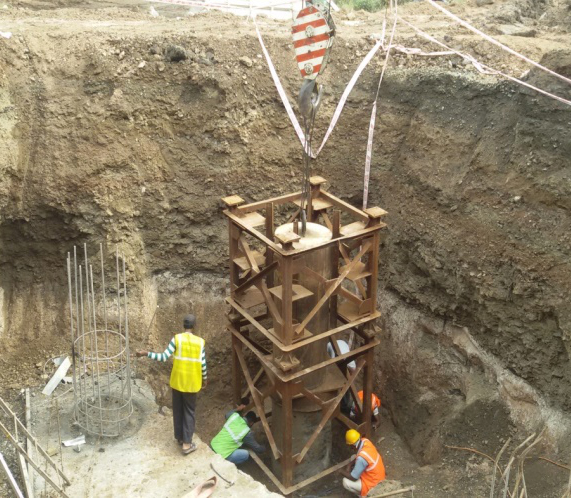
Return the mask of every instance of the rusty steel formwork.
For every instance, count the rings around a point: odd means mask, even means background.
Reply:
[[[387,212],[377,206],[363,211],[322,190],[323,177],[311,177],[306,221],[327,227],[331,233],[330,239],[309,248],[300,248],[300,216],[301,192],[247,204],[237,195],[224,198],[229,226],[230,305],[227,326],[232,342],[234,400],[236,404],[248,393],[252,400],[247,410],[255,407],[268,440],[274,462],[268,466],[257,454],[252,457],[283,494],[290,494],[345,466],[350,460],[338,462],[298,479],[297,468],[302,464],[326,425],[333,419],[366,435],[371,431],[371,403],[360,403],[357,386],[362,385],[364,400],[370,399],[372,394],[374,349],[380,342],[375,336],[374,322],[381,315],[376,306],[380,238],[386,226],[381,219]],[[309,437],[302,442],[294,442],[293,419],[295,406],[300,403],[312,406],[318,417]],[[362,417],[353,420],[340,411],[340,403],[346,393],[350,394]],[[348,334],[354,338],[351,351],[341,354],[336,340]],[[329,270],[322,274],[309,264],[315,257],[329,261]],[[316,316],[325,314],[327,323],[317,331],[313,330]],[[293,223],[291,233],[275,232],[279,223]],[[336,357],[321,356],[328,342],[335,349]],[[280,409],[279,424],[268,407],[269,401]],[[321,375],[320,380],[315,381],[315,375]],[[314,353],[306,354],[313,346]],[[354,361],[355,368],[347,368]]]

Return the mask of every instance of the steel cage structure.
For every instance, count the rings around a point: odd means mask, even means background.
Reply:
[[[279,462],[280,476],[276,476],[258,456],[251,452],[251,456],[283,494],[290,494],[345,466],[350,460],[342,461],[300,482],[294,482],[294,468],[304,460],[326,424],[334,417],[347,427],[355,429],[366,435],[371,432],[371,403],[361,403],[357,393],[356,380],[363,373],[363,400],[372,399],[374,349],[380,342],[375,336],[374,321],[381,316],[376,304],[380,239],[386,224],[380,219],[388,213],[379,207],[360,210],[323,190],[322,185],[326,180],[321,177],[311,177],[306,220],[327,226],[332,234],[332,239],[308,249],[295,248],[299,234],[275,235],[276,211],[288,208],[294,211],[287,221],[295,225],[300,216],[301,191],[247,205],[237,194],[223,199],[229,227],[230,296],[226,299],[230,307],[227,326],[232,342],[233,394],[236,405],[248,392],[253,400],[246,409],[256,408],[274,459]],[[301,450],[294,453],[292,441],[292,402],[302,397],[321,412],[321,420]],[[306,384],[309,375],[336,365],[343,374],[341,383],[333,384],[327,392],[309,388]],[[305,265],[306,256],[325,247],[331,248],[331,267],[335,273],[326,279]],[[329,341],[337,356],[309,365],[299,362],[304,350],[318,341]],[[296,302],[312,293],[299,284],[301,276],[315,283],[322,291],[317,301],[306,314],[295,320],[293,310]],[[264,402],[270,397],[279,401],[284,414],[282,427],[271,427]],[[341,400],[348,391],[359,409],[362,420],[353,421],[340,411]],[[314,334],[307,328],[316,313],[328,309],[329,319],[328,330]],[[341,354],[336,339],[341,333],[354,332],[356,343],[348,353]],[[254,376],[248,367],[254,359],[260,367]],[[346,365],[354,361],[357,368],[349,370]]]
[[[115,254],[115,297],[106,293],[105,268],[103,247],[100,243],[100,284],[99,293],[95,292],[93,268],[89,261],[86,244],[84,244],[83,262],[78,260],[77,249],[67,255],[67,269],[69,293],[70,327],[72,343],[72,359],[74,394],[74,417],[79,426],[88,432],[99,436],[112,437],[121,435],[133,412],[130,363],[128,305],[125,260],[124,255],[120,255],[117,247]],[[116,313],[112,321],[109,315],[110,311]],[[111,327],[111,320],[117,328],[115,331]]]

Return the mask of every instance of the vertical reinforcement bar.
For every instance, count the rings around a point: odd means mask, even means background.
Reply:
[[[104,312],[105,345],[105,356],[107,359],[106,367],[107,369],[107,393],[109,397],[111,393],[110,367],[109,354],[108,318],[107,315],[106,296],[105,279],[104,264],[103,245],[104,244],[100,243],[100,253],[101,275],[101,282],[103,302]]]
[[[72,368],[73,382],[74,390],[73,388],[74,400],[74,418],[77,419],[77,392],[75,388],[76,384],[76,369],[75,346],[74,319],[74,312],[72,292],[71,264],[71,255],[68,251],[67,264],[68,286],[69,296],[70,318],[71,351],[72,357]]]
[[[126,281],[126,275],[125,256],[123,253],[122,258],[123,280],[124,297],[124,301],[125,331],[125,345],[126,365],[127,371],[125,376],[127,384],[127,392],[130,404],[131,400],[131,390],[130,367],[130,360],[129,337],[128,308],[128,299]]]
[[[92,302],[93,324],[93,329],[92,334],[94,338],[94,342],[95,352],[94,356],[95,360],[95,369],[97,388],[97,393],[99,408],[100,430],[101,434],[103,431],[103,411],[101,395],[100,367],[98,341],[98,334],[96,316],[96,309],[94,288],[93,279],[93,268],[90,264],[90,274],[91,296]]]

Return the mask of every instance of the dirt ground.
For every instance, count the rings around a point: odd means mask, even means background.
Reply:
[[[189,13],[186,8],[155,4],[159,18],[149,16],[149,2],[21,1],[0,3],[0,31],[13,33],[10,39],[0,38],[0,395],[17,401],[23,387],[45,384],[44,363],[68,349],[64,255],[77,242],[121,244],[127,253],[132,295],[133,343],[159,351],[165,347],[189,307],[197,311],[208,344],[210,383],[199,404],[198,433],[205,442],[215,434],[229,405],[231,376],[224,324],[226,233],[218,199],[234,192],[251,201],[298,189],[301,151],[265,66],[251,20],[220,13]],[[484,456],[444,446],[467,447],[494,456],[509,436],[516,443],[547,425],[550,441],[536,453],[561,463],[571,459],[568,415],[571,408],[571,315],[568,304],[571,293],[571,144],[568,133],[571,115],[562,105],[478,71],[457,57],[414,56],[397,53],[390,60],[381,96],[375,141],[370,203],[387,208],[390,233],[381,250],[382,341],[374,387],[384,400],[383,423],[376,436],[391,480],[416,487],[415,496],[487,496],[492,466]],[[571,78],[569,2],[499,1],[491,2],[453,2],[449,9],[526,55]],[[377,55],[349,98],[341,120],[313,169],[327,178],[331,191],[357,206],[362,202],[362,168],[371,106],[383,58]],[[400,15],[456,49],[470,53],[483,62],[569,99],[570,89],[456,25],[423,2],[401,6]],[[348,79],[381,30],[382,13],[344,12],[337,14],[338,33],[329,68],[321,79],[327,89],[315,135],[321,138]],[[301,82],[291,53],[289,23],[257,19],[285,88],[293,103]],[[543,460],[532,459],[525,465],[530,496],[559,498],[570,473]],[[169,405],[168,366],[138,362],[136,372],[151,384],[159,406]],[[397,43],[433,52],[436,48],[402,25],[397,32]],[[343,496],[337,478],[303,491],[305,496]],[[179,63],[165,59],[166,48],[183,46],[187,58]],[[245,469],[263,480],[253,465]]]

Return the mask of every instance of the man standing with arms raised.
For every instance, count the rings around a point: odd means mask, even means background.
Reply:
[[[157,353],[145,351],[137,351],[137,357],[146,356],[153,360],[166,362],[170,356],[174,354],[174,361],[170,379],[170,386],[172,390],[173,419],[175,439],[182,445],[182,453],[186,455],[196,450],[197,446],[192,442],[195,426],[195,411],[197,394],[203,386],[207,387],[207,369],[205,351],[205,340],[192,333],[196,323],[196,317],[190,313],[183,319],[184,332],[175,335],[163,353]]]

